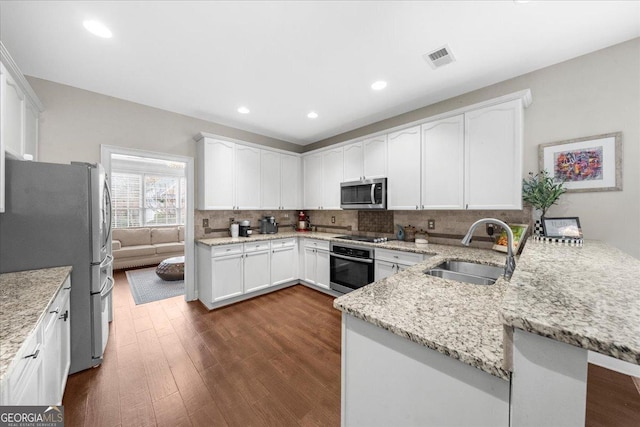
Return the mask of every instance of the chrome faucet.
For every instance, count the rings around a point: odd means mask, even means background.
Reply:
[[[504,222],[500,220],[492,218],[484,218],[473,223],[470,227],[467,233],[462,240],[462,244],[468,247],[472,240],[472,236],[476,228],[480,225],[490,223],[498,225],[506,231],[508,239],[507,248],[507,254],[505,266],[504,275],[507,280],[510,280],[516,266],[512,248],[513,247],[514,237],[511,228]]]

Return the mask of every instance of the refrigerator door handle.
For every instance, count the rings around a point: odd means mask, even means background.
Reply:
[[[105,298],[109,296],[112,293],[114,286],[115,283],[112,277],[107,277],[106,279],[109,283],[109,284],[105,286],[101,292],[100,291],[101,298]]]

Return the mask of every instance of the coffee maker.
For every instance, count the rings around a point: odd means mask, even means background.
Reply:
[[[239,227],[239,236],[242,237],[249,237],[251,234],[251,230],[250,221],[248,220],[244,220],[240,222]]]
[[[263,234],[274,234],[278,232],[278,227],[276,222],[275,221],[275,217],[271,216],[264,216],[260,221],[260,233]]]

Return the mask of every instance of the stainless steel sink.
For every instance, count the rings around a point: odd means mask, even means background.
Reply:
[[[424,272],[429,275],[446,279],[474,284],[485,285],[489,285],[494,284],[497,279],[504,274],[504,268],[462,261],[448,261]]]

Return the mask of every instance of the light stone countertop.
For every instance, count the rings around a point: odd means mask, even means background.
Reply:
[[[11,363],[24,342],[44,315],[47,308],[53,301],[59,289],[71,272],[72,266],[59,267],[0,274],[0,380],[4,379]]]
[[[345,233],[332,233],[284,231],[273,234],[263,234],[255,233],[250,236],[252,237],[240,237],[236,238],[228,237],[200,239],[196,240],[197,243],[209,246],[215,246],[239,243],[250,243],[256,241],[272,240],[296,237],[313,238],[323,240],[331,240],[338,236],[345,235]]]
[[[491,286],[469,284],[425,275],[424,271],[448,260],[468,261],[503,267],[505,260],[504,254],[489,250],[429,244],[428,252],[438,254],[406,270],[340,297],[334,301],[334,307],[344,312],[470,365],[497,377],[508,380],[509,372],[503,368],[503,326],[499,317],[500,303],[509,283],[502,277]],[[394,249],[402,248],[396,242]],[[413,244],[403,243],[408,248]]]
[[[502,302],[501,319],[507,325],[635,364],[640,365],[640,260],[602,242],[587,240],[582,247],[569,247],[529,240],[526,244],[522,255]]]

